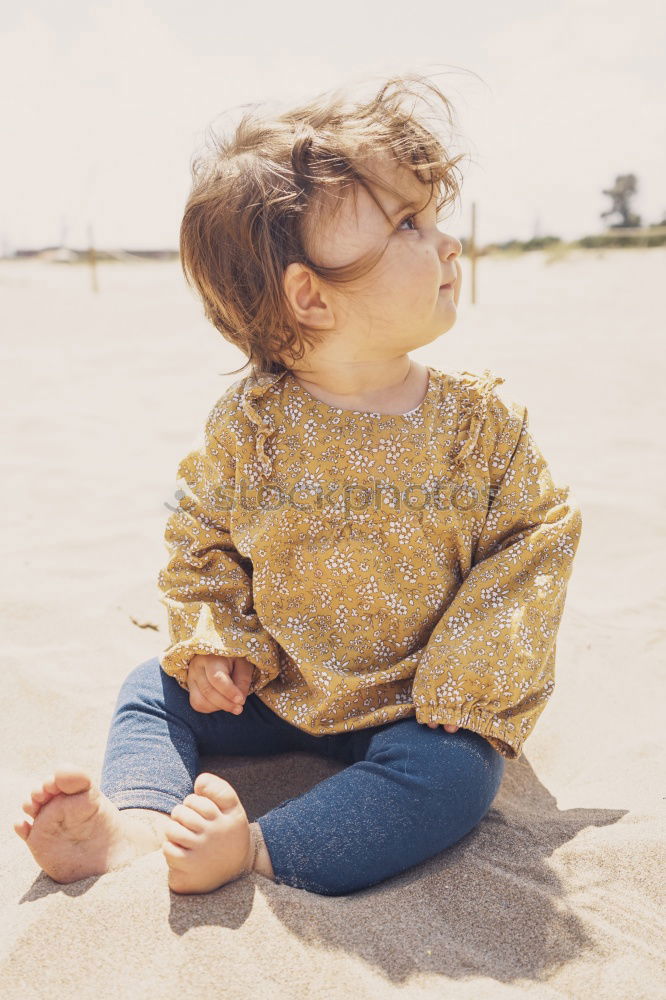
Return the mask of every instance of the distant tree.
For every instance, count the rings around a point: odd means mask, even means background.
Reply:
[[[629,204],[630,199],[634,196],[637,190],[637,179],[635,174],[618,175],[612,188],[603,190],[603,194],[611,198],[613,206],[607,211],[601,213],[601,218],[605,219],[617,213],[622,221],[608,224],[610,228],[624,228],[639,227],[641,223],[641,217],[631,211]]]

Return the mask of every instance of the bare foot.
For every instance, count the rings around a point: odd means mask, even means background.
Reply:
[[[140,810],[120,810],[104,795],[85,770],[64,764],[50,778],[32,792],[31,799],[23,804],[23,809],[35,822],[24,820],[14,823],[14,830],[26,843],[38,864],[55,882],[68,883],[93,875],[102,874],[127,864],[140,855],[158,849],[163,838],[158,831],[161,815],[155,812],[155,829],[136,815]],[[165,823],[169,818],[164,814]]]
[[[169,868],[168,886],[174,892],[184,894],[209,892],[237,878],[249,869],[252,862],[253,849],[247,815],[234,789],[229,783],[213,774],[205,772],[197,776],[194,786],[195,793],[188,796],[170,812],[172,821],[165,829],[166,838],[161,848]]]

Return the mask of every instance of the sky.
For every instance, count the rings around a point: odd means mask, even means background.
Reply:
[[[360,84],[371,94],[390,76],[413,72],[428,74],[453,103],[456,129],[451,150],[463,153],[461,198],[441,228],[460,238],[469,236],[473,203],[479,244],[553,234],[567,240],[603,231],[610,200],[601,193],[621,174],[635,173],[639,187],[631,206],[648,225],[666,217],[666,6],[656,0],[502,0],[466,0],[457,4],[420,0],[420,4],[341,0],[327,6],[302,2],[235,4],[197,0],[191,2],[115,0],[102,4],[81,0],[28,0],[4,9],[0,23],[0,70],[4,148],[0,163],[0,253],[55,244],[87,248],[90,235],[98,248],[177,249],[180,221],[191,183],[190,163],[210,129],[238,119],[241,104],[278,101],[279,110],[333,88]]]

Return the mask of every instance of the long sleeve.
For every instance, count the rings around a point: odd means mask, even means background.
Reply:
[[[162,668],[187,690],[187,665],[196,653],[246,657],[256,666],[249,693],[257,691],[279,675],[280,667],[277,643],[264,627],[253,607],[252,564],[235,549],[230,533],[230,515],[235,492],[235,459],[213,432],[214,410],[206,422],[203,447],[192,450],[180,463],[177,471],[179,504],[167,520],[164,537],[170,558],[157,577],[161,603],[166,607],[171,644],[159,657]]]
[[[506,758],[516,760],[554,689],[556,638],[563,611],[567,587],[582,528],[581,509],[569,495],[569,487],[556,487],[545,460],[529,431],[527,408],[494,403],[493,413],[509,413],[488,454],[490,500],[485,521],[473,551],[472,566],[431,634],[415,671],[412,694],[417,722],[457,725],[480,733]]]

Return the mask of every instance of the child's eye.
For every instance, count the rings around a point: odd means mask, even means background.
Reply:
[[[415,220],[416,216],[414,215],[409,215],[402,219],[397,228],[400,229],[400,228],[404,223]]]

